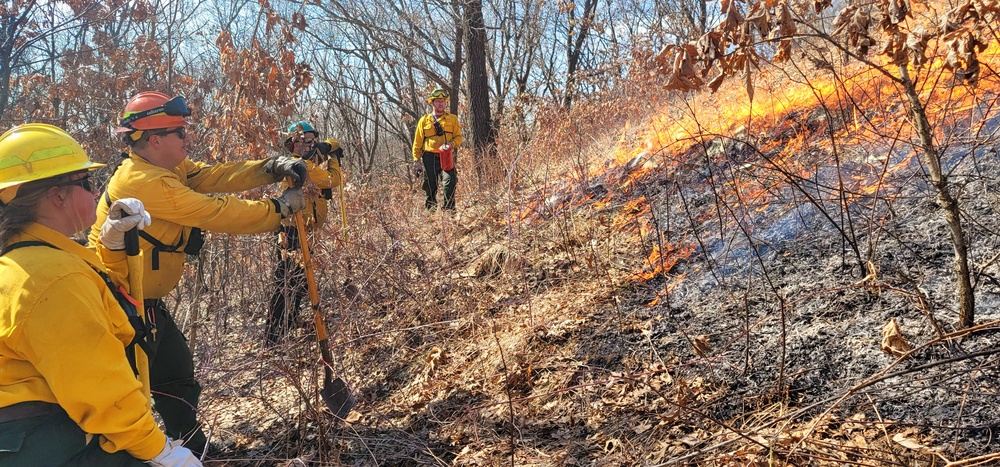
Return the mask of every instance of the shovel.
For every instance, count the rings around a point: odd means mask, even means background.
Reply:
[[[329,347],[326,328],[319,306],[319,297],[307,239],[308,235],[305,227],[305,223],[301,212],[297,212],[293,215],[301,248],[308,289],[316,330],[316,338],[319,345],[324,366],[324,380],[321,395],[324,402],[335,415],[342,419],[346,418],[357,402],[345,382],[340,377],[334,378],[331,367],[332,357]]]

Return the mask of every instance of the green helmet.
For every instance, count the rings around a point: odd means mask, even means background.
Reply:
[[[428,103],[432,102],[436,99],[443,99],[447,100],[449,97],[446,91],[441,88],[435,88],[430,94],[427,99]]]

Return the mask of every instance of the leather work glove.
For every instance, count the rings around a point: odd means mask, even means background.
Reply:
[[[302,188],[299,187],[287,188],[278,198],[273,200],[278,203],[282,219],[286,218],[297,212],[302,210],[306,207],[306,203]]]
[[[164,447],[156,457],[146,462],[148,464],[155,467],[201,467],[202,463],[190,450],[182,446],[180,441],[173,441],[168,437]]]
[[[315,144],[316,150],[321,154],[328,157],[332,155],[337,158],[338,164],[344,156],[343,149],[342,147],[338,147],[337,149],[333,149],[333,145],[329,143],[324,141]]]
[[[415,161],[412,166],[412,171],[413,175],[417,178],[421,178],[424,170],[423,165],[421,161]]]
[[[290,176],[293,180],[293,186],[297,187],[301,187],[304,183],[307,177],[307,169],[305,163],[300,159],[292,157],[278,155],[270,158],[267,162],[264,167],[266,173],[274,175],[277,180]]]
[[[124,240],[125,232],[136,226],[141,231],[151,223],[151,217],[144,209],[143,203],[139,200],[134,198],[124,198],[116,201],[109,208],[108,215],[102,226],[99,238],[101,243],[110,250],[121,250],[125,248]]]

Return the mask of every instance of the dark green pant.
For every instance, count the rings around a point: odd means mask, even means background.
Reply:
[[[204,450],[206,437],[197,421],[196,411],[201,391],[200,384],[194,379],[194,362],[186,339],[161,300],[147,300],[146,309],[153,308],[155,330],[155,338],[150,343],[151,354],[149,356],[151,389],[154,408],[163,420],[166,434],[173,439],[185,440],[185,446],[199,453]]]
[[[422,156],[422,164],[424,168],[424,175],[422,187],[426,195],[425,207],[428,209],[433,209],[437,207],[437,192],[440,179],[443,190],[442,208],[448,210],[455,210],[455,204],[454,196],[458,180],[457,171],[457,166],[451,170],[443,171],[441,168],[439,154],[431,152],[424,152]]]
[[[86,443],[86,435],[74,421],[62,409],[49,414],[0,423],[0,466],[44,466],[145,467],[146,464],[123,451],[112,454],[107,453],[100,448],[97,435],[93,437],[90,443]]]

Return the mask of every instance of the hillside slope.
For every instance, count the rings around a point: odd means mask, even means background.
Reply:
[[[201,276],[215,282],[198,302],[211,309],[198,346],[206,401],[204,415],[228,450],[223,465],[940,465],[965,458],[974,466],[998,461],[995,430],[1000,427],[1000,319],[996,256],[1000,235],[1000,157],[995,92],[985,85],[940,107],[940,138],[948,143],[945,159],[968,226],[977,290],[977,327],[958,330],[948,231],[906,129],[902,106],[868,76],[829,87],[831,100],[810,98],[823,83],[760,85],[753,109],[736,104],[739,89],[653,101],[655,87],[614,111],[585,107],[499,157],[517,163],[513,185],[476,190],[472,169],[461,187],[458,216],[423,212],[417,193],[403,183],[350,188],[351,224],[344,235],[331,225],[316,238],[324,309],[332,330],[336,370],[352,384],[362,402],[346,423],[336,422],[315,403],[321,368],[307,322],[277,349],[261,348],[263,286],[270,264],[266,237],[250,243],[218,235],[203,262]],[[196,293],[190,284],[177,298]],[[847,95],[858,107],[841,106]]]

